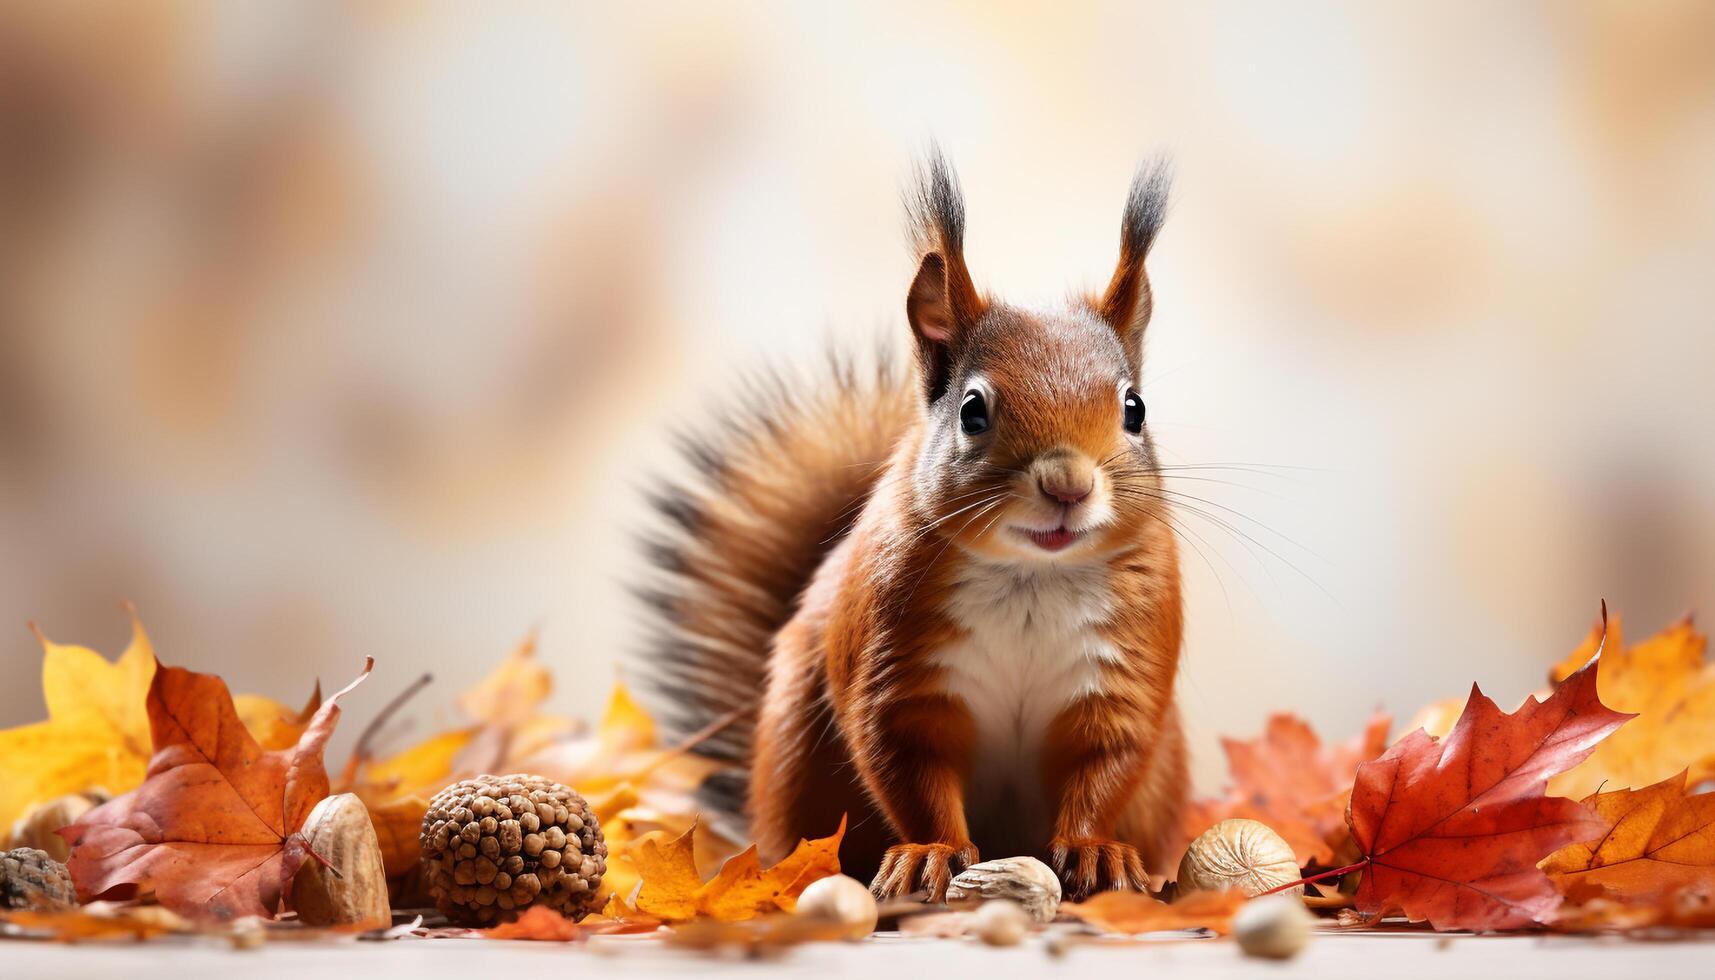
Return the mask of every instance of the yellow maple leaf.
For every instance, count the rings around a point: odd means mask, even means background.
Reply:
[[[615,752],[653,748],[656,743],[655,725],[652,718],[633,697],[625,685],[616,681],[597,730],[597,736],[605,750]]]
[[[267,751],[278,751],[296,745],[322,701],[322,693],[318,682],[303,709],[292,709],[280,702],[259,695],[247,694],[234,696],[234,706],[240,720],[262,748]]]
[[[669,921],[682,921],[702,917],[731,922],[745,920],[770,912],[791,911],[803,889],[815,880],[839,873],[838,849],[846,829],[845,820],[830,837],[803,841],[782,861],[764,869],[753,845],[724,862],[714,877],[704,884],[698,871],[694,825],[672,840],[660,831],[646,836],[622,858],[631,863],[642,881],[634,904],[637,911]]]
[[[414,794],[431,795],[450,782],[456,758],[477,733],[475,728],[460,728],[441,732],[395,754],[368,764],[364,771],[362,783],[356,788],[360,794],[379,800]]]
[[[460,710],[477,723],[513,727],[532,717],[552,691],[551,674],[536,657],[536,637],[532,633],[519,643],[508,657],[480,682],[459,696],[457,703]]]
[[[1577,650],[1552,670],[1551,678],[1558,681],[1586,662],[1600,646],[1602,662],[1597,689],[1602,702],[1611,708],[1639,715],[1599,744],[1590,757],[1578,767],[1551,780],[1549,792],[1580,800],[1602,789],[1641,788],[1655,784],[1687,769],[1692,785],[1715,776],[1715,664],[1706,663],[1707,637],[1695,629],[1689,617],[1629,649],[1624,643],[1618,616],[1610,617],[1606,645],[1599,625]]]
[[[0,829],[6,828],[28,808],[52,798],[99,788],[116,794],[131,790],[141,783],[153,748],[144,702],[156,667],[154,649],[134,614],[131,642],[114,663],[89,648],[55,643],[36,630],[44,649],[42,681],[48,713],[46,721],[0,731]]]
[[[614,895],[630,896],[640,881],[640,876],[632,862],[620,859],[631,854],[644,839],[664,840],[678,838],[686,834],[697,822],[696,810],[689,805],[669,810],[642,803],[635,789],[629,784],[623,784],[612,793],[590,803],[596,814],[609,850],[608,872],[603,879],[603,889]],[[693,838],[693,862],[698,867],[717,867],[740,851],[740,845],[707,827],[700,827]]]

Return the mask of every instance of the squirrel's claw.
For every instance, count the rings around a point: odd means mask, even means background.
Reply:
[[[1140,854],[1133,845],[1108,840],[1055,838],[1050,847],[1051,864],[1061,879],[1068,900],[1080,901],[1097,892],[1112,890],[1127,890],[1148,891],[1149,879]]]
[[[953,876],[978,860],[977,848],[967,842],[962,844],[899,844],[888,848],[878,872],[870,887],[873,894],[879,899],[897,898],[919,890],[927,890],[929,903],[944,902],[948,886]]]

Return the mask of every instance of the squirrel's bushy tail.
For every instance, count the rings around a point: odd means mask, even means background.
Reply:
[[[710,817],[732,829],[742,819],[756,711],[762,697],[773,636],[793,615],[800,594],[822,560],[852,525],[915,410],[913,378],[883,355],[872,370],[835,356],[814,380],[802,381],[774,374],[753,383],[737,409],[717,419],[711,431],[682,440],[681,451],[690,472],[657,488],[650,500],[659,520],[644,541],[651,568],[650,579],[638,592],[646,604],[645,643],[637,676],[669,742],[684,739],[717,724],[720,730],[698,742],[693,751],[726,764],[702,791]]]

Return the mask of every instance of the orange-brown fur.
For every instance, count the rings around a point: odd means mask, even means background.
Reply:
[[[779,541],[741,540],[756,525],[730,510],[755,498],[782,502],[799,488],[787,465],[766,468],[789,486],[737,494],[740,465],[684,524],[701,552],[673,555],[676,570],[696,587],[665,600],[677,626],[713,651],[681,658],[701,684],[749,683],[743,645],[782,621],[767,646],[766,687],[753,729],[746,725],[749,826],[766,859],[780,858],[802,837],[825,835],[850,815],[842,862],[854,874],[873,876],[877,894],[943,893],[951,873],[1002,846],[1036,854],[1056,867],[1074,897],[1107,888],[1140,888],[1170,857],[1162,852],[1186,792],[1184,745],[1173,695],[1183,628],[1177,553],[1149,435],[1122,427],[1122,399],[1140,376],[1142,334],[1153,304],[1143,264],[1160,218],[1160,180],[1141,177],[1128,205],[1119,266],[1104,294],[1045,311],[1021,310],[979,295],[962,256],[962,206],[950,174],[936,162],[919,203],[920,267],[906,301],[920,356],[908,399],[878,395],[887,420],[838,452],[871,460],[850,532],[824,536],[825,554],[784,618],[780,583],[734,567],[732,556],[766,567]],[[806,487],[813,515],[784,554],[801,555],[808,526],[824,527],[850,476],[839,487]],[[1016,591],[1024,617],[1016,651],[980,617],[991,608],[1009,615]],[[1023,678],[1015,687],[978,690],[987,667],[965,665],[963,657],[993,657],[1000,675]],[[960,401],[974,391],[992,416],[980,431],[966,431]],[[804,444],[802,420],[779,422],[799,461],[827,452]],[[889,423],[892,446],[878,472],[874,454]],[[721,610],[736,609],[739,632],[720,632]],[[1027,803],[1016,813],[989,798],[995,794]],[[1031,763],[1027,774],[1006,767],[1013,757]],[[1016,731],[1004,723],[1016,706]]]

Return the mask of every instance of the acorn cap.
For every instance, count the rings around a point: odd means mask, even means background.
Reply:
[[[0,852],[0,910],[53,910],[74,907],[77,903],[75,888],[65,866],[42,850],[30,847]]]
[[[510,920],[531,905],[544,905],[575,921],[595,910],[599,888],[606,869],[607,848],[595,817],[585,800],[571,788],[536,775],[517,774],[502,776],[483,775],[448,786],[433,797],[422,825],[420,841],[424,879],[439,909],[456,923],[485,926]]]

